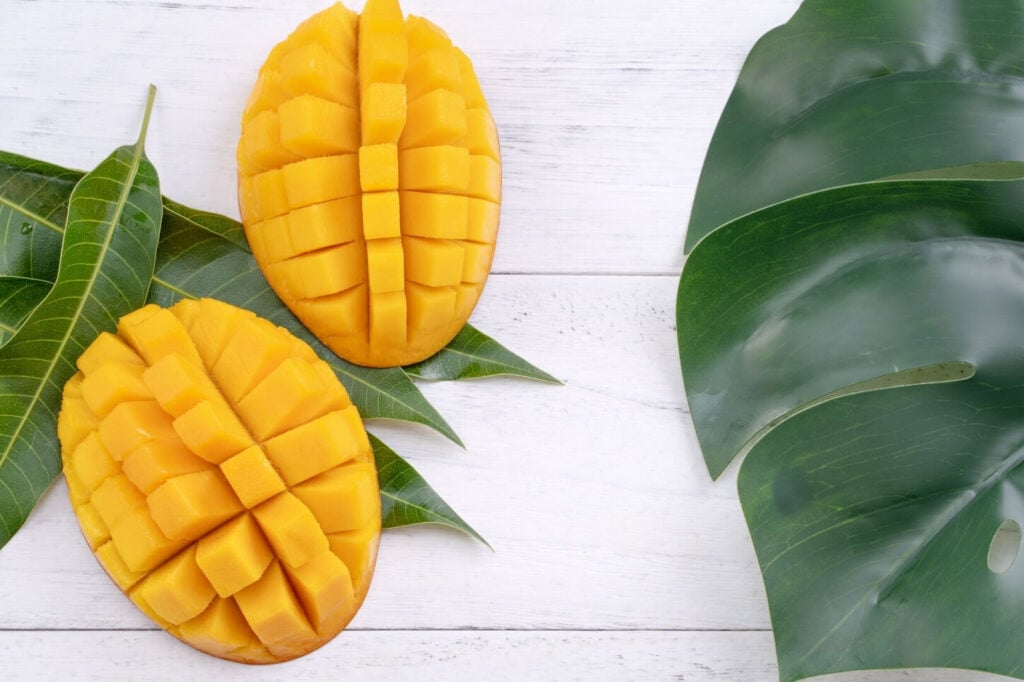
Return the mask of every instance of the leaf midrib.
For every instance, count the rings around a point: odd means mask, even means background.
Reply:
[[[525,376],[538,380],[551,383],[562,384],[555,377],[541,370],[534,369],[534,371],[524,370],[518,366],[509,362],[488,358],[484,356],[445,347],[443,352],[464,357],[484,363],[488,365],[506,370],[507,374],[515,376]],[[524,374],[524,371],[529,372],[529,374]]]
[[[71,321],[66,326],[65,332],[58,344],[58,350],[53,354],[52,359],[39,381],[37,388],[8,442],[0,456],[0,469],[4,465],[14,448],[35,406],[39,401],[43,391],[51,379],[54,371],[63,354],[68,342],[89,298],[110,247],[113,237],[138,173],[143,153],[143,146],[141,138],[135,145],[127,179],[118,198],[113,219],[108,222],[109,228],[83,293]],[[53,225],[48,220],[41,224]],[[58,275],[57,282],[61,281]]]

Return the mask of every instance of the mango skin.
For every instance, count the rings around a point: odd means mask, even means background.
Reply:
[[[387,368],[419,362],[441,350],[463,328],[482,293],[493,259],[500,215],[502,173],[499,134],[469,58],[435,25],[421,17],[404,17],[396,0],[369,0],[360,16],[337,4],[307,19],[269,53],[244,111],[238,153],[240,214],[252,251],[271,287],[299,319],[327,346],[351,363]]]
[[[250,312],[210,299],[181,301],[168,310],[151,304],[122,318],[116,334],[103,333],[78,357],[78,372],[65,386],[57,428],[70,498],[84,536],[101,566],[137,607],[168,632],[197,649],[225,659],[248,663],[275,663],[306,654],[328,642],[350,622],[367,594],[375,563],[381,526],[380,499],[372,449],[358,413],[334,373],[306,343]]]

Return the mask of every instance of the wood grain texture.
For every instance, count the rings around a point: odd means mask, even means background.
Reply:
[[[92,681],[95,669],[109,670],[110,661],[117,661],[120,679],[144,680],[215,679],[219,682],[269,682],[282,679],[367,681],[484,680],[491,682],[518,682],[525,679],[547,679],[565,682],[620,682],[624,680],[663,681],[769,682],[778,676],[771,659],[771,634],[763,632],[443,632],[370,632],[349,630],[311,655],[285,664],[255,668],[209,659],[159,631],[101,633],[84,631],[0,632],[0,646],[5,652],[5,668],[23,669],[54,650],[74,652],[51,660],[32,680],[61,682]],[[858,682],[960,682],[966,679],[962,671],[933,669],[913,671],[876,671],[857,675]],[[835,675],[816,678],[819,682],[848,682],[852,677]],[[997,682],[1011,679],[993,675],[979,675],[976,682]],[[168,656],[173,656],[174,666],[168,666]]]
[[[791,16],[799,1],[607,0],[404,0],[403,9],[436,20],[473,57],[502,134],[505,176],[502,227],[493,276],[471,322],[566,383],[562,388],[508,378],[421,386],[467,444],[465,452],[425,429],[399,424],[374,424],[371,429],[416,465],[439,492],[492,543],[495,552],[442,529],[414,528],[386,532],[370,597],[349,631],[316,654],[279,667],[250,669],[198,654],[159,631],[118,592],[91,557],[72,518],[63,482],[57,482],[21,533],[0,553],[0,679],[269,679],[620,680],[776,680],[770,625],[761,581],[735,492],[734,471],[713,485],[704,470],[685,408],[674,337],[674,298],[686,220],[706,146],[745,55],[760,34]],[[0,47],[0,148],[85,169],[134,136],[148,82],[160,88],[147,146],[168,196],[197,207],[237,215],[233,158],[241,110],[257,68],[271,45],[328,0],[2,0],[7,38]],[[845,675],[834,682],[996,680],[956,671]]]

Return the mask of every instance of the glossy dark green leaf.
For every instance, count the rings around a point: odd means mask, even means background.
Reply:
[[[53,281],[13,276],[0,276],[0,347],[11,339],[35,308],[42,301],[53,286]]]
[[[23,523],[33,506],[61,470],[60,448],[56,433],[56,420],[64,383],[76,372],[74,361],[99,332],[114,330],[118,318],[144,304],[153,271],[162,210],[157,173],[144,154],[144,138],[153,96],[152,91],[142,131],[136,144],[120,148],[78,182],[71,195],[60,253],[60,264],[51,290],[0,352],[0,545],[5,544]],[[40,211],[36,226],[48,211]],[[35,272],[46,272],[37,262]]]
[[[857,2],[806,0],[790,22],[766,34],[752,50],[717,127],[701,175],[686,239],[687,251],[717,226],[757,209],[815,190],[922,170],[992,161],[1024,159],[1024,4],[1019,0],[861,0]]]
[[[419,363],[405,367],[407,373],[418,378],[433,380],[454,380],[478,378],[500,375],[518,376],[550,383],[561,384],[559,380],[510,351],[493,339],[467,324],[445,348],[433,356]]]
[[[765,581],[784,681],[837,671],[892,666],[964,667],[1019,676],[1024,560],[1001,575],[988,570],[987,556],[995,531],[1006,521],[1024,522],[1024,360],[1024,180],[923,180],[863,184],[822,191],[757,212],[716,230],[702,241],[687,263],[680,289],[680,347],[688,399],[710,470],[717,474],[747,441],[755,441],[740,471],[739,490]]]
[[[964,349],[1015,343],[1020,292],[1008,284],[1000,257],[1024,237],[1024,198],[1021,181],[906,181],[852,186],[817,193],[760,211],[723,227],[708,236],[688,259],[680,284],[677,312],[681,363],[691,412],[711,475],[717,476],[751,439],[795,411],[824,396],[885,375],[950,361],[974,362]]]
[[[1007,520],[1024,523],[1024,386],[1020,360],[1012,373],[992,365],[980,368],[975,378],[955,383],[907,387],[843,397],[796,416],[765,436],[750,452],[740,472],[739,491],[768,592],[782,681],[798,680],[826,673],[873,668],[910,667],[965,668],[1024,678],[1024,559],[1000,574],[989,568],[989,549],[998,530]],[[1024,253],[1017,247],[1010,259],[1024,265]],[[1024,281],[1017,281],[1017,294],[1024,295]]]
[[[739,492],[765,582],[783,681],[829,673],[873,668],[948,667],[994,672],[1024,679],[1021,639],[1024,560],[1016,560],[1024,509],[1024,343],[1024,84],[1024,4],[1019,0],[870,0],[854,3],[806,0],[791,22],[765,36],[753,50],[715,133],[695,200],[677,306],[680,354],[688,400],[708,469],[716,476],[740,453],[750,450],[739,471]],[[992,551],[1005,528],[1016,529],[1016,544],[995,563]]]
[[[53,282],[57,272],[57,255],[60,251],[67,210],[67,202],[72,190],[83,174],[43,162],[0,151],[0,276],[25,277]]]
[[[372,434],[370,440],[373,448],[381,494],[383,527],[389,528],[413,525],[435,524],[449,527],[464,533],[487,545],[486,541],[453,510],[431,487],[413,467]]]

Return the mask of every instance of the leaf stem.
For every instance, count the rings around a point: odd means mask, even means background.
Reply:
[[[157,90],[155,85],[150,84],[148,90],[147,100],[139,136],[136,142],[136,146],[144,149],[145,141]]]

